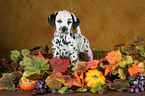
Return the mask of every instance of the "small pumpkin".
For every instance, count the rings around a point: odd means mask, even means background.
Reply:
[[[140,62],[140,60],[136,59],[134,59],[134,64],[136,64],[140,67],[140,71],[139,71],[143,77],[144,75],[145,77],[145,63],[144,62]]]
[[[91,88],[95,87],[95,84],[99,82],[100,82],[104,84],[105,84],[105,77],[104,77],[102,72],[97,70],[98,69],[93,69],[95,70],[88,70],[88,72],[86,72],[85,77],[85,82],[87,86]]]
[[[33,81],[34,80],[30,80],[26,78],[28,76],[25,71],[23,74],[23,76],[19,81],[19,85],[22,90],[32,90],[34,85],[36,84],[37,80]]]
[[[140,68],[140,72],[142,76],[145,76],[145,66],[144,62],[139,62],[138,65]]]

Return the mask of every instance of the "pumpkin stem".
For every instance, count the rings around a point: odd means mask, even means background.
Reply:
[[[97,79],[98,78],[95,74],[94,77],[94,79]]]

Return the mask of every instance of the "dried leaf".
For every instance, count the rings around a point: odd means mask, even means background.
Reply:
[[[72,79],[73,85],[77,86],[82,87],[82,84],[80,78],[77,74],[77,72],[72,75]]]
[[[78,74],[82,74],[83,71],[83,74],[86,70],[87,64],[87,62],[83,62],[85,61],[81,62],[78,64],[77,71]]]
[[[63,60],[59,59],[56,57],[55,57],[51,59],[50,58],[49,62],[51,66],[52,70],[53,68],[53,73],[55,73],[59,72],[64,73],[69,64],[69,60]]]
[[[135,37],[132,43],[134,45],[142,45],[144,43],[144,39],[140,33],[139,35]]]
[[[128,70],[131,76],[139,72],[140,68],[138,65],[134,64],[132,64],[131,67],[128,68]]]
[[[62,83],[66,86],[70,86],[68,87],[71,88],[73,84],[73,83],[72,79],[70,75],[64,75],[64,83]]]

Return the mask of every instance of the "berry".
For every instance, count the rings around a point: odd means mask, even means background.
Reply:
[[[141,76],[140,72],[139,74],[138,72],[135,77],[135,80],[130,81],[129,83],[130,87],[128,88],[128,92],[131,93],[135,92],[136,93],[145,91],[145,77]]]
[[[34,90],[32,94],[32,95],[43,94],[48,92],[49,91],[49,87],[46,85],[45,80],[45,79],[41,80],[37,80],[36,84],[33,86]]]

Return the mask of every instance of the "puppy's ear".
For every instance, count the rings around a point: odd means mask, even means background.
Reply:
[[[72,13],[71,14],[73,22],[72,24],[74,31],[76,29],[80,22],[78,18]]]
[[[48,21],[50,25],[54,28],[55,24],[55,20],[56,16],[58,13],[59,12],[54,12],[53,14],[48,17]]]

